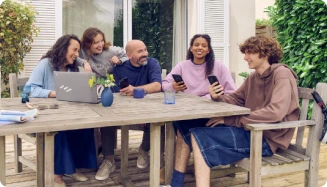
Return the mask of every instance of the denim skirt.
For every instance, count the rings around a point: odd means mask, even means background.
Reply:
[[[203,119],[199,119],[185,120],[177,121],[173,122],[173,124],[175,131],[179,131],[185,142],[190,148],[191,151],[192,149],[192,148],[190,136],[190,129],[201,127],[206,127],[205,124],[211,119],[205,118]]]
[[[215,127],[205,127],[193,128],[189,130],[195,138],[200,150],[203,157],[207,165],[211,168],[220,165],[226,165],[250,156],[250,141],[251,135],[250,131],[246,131],[244,128],[240,128],[233,126],[219,125]],[[272,156],[273,154],[265,138],[263,136],[262,145],[262,156]]]

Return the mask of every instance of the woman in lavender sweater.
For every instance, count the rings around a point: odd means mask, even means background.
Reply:
[[[214,59],[214,53],[211,44],[211,39],[209,35],[205,34],[196,34],[191,40],[189,49],[187,55],[187,60],[178,63],[162,82],[162,87],[163,91],[170,90],[180,91],[194,95],[211,99],[209,89],[210,84],[207,77],[214,74],[218,79],[219,83],[223,86],[225,95],[234,92],[236,89],[234,82],[228,69],[223,63]],[[177,137],[175,153],[175,163],[173,177],[171,185],[174,186],[183,186],[185,173],[191,149],[190,133],[190,129],[203,126],[200,124],[205,124],[210,119],[197,119],[195,120],[186,120],[174,122],[174,126],[177,131]],[[184,82],[180,82],[176,83],[171,74],[178,74],[182,76]],[[165,179],[161,176],[161,181]]]

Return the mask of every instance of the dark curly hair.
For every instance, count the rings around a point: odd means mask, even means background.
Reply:
[[[111,45],[111,43],[110,42],[106,42],[105,36],[103,32],[100,29],[91,27],[87,29],[86,29],[83,34],[81,41],[81,48],[87,52],[90,48],[93,42],[94,37],[95,37],[99,34],[101,34],[103,38],[104,42],[104,45],[103,50],[104,50],[108,49]]]
[[[200,37],[205,39],[206,40],[208,44],[209,52],[206,56],[205,58],[206,64],[206,77],[212,74],[213,69],[214,67],[215,57],[214,52],[211,45],[211,37],[207,34],[195,34],[191,40],[190,45],[188,50],[186,59],[189,60],[193,61],[194,59],[193,53],[191,51],[191,47],[193,46],[195,39],[200,38]]]
[[[53,66],[55,71],[60,71],[60,69],[66,62],[66,56],[68,49],[71,40],[76,40],[81,46],[81,43],[78,37],[77,36],[72,34],[73,35],[65,35],[59,38],[49,51],[43,56],[42,56],[41,60],[45,58],[49,58]],[[66,66],[66,67],[70,69],[70,71],[77,72],[78,70],[78,68],[75,60],[73,64],[70,64]]]
[[[258,53],[260,58],[268,57],[268,61],[270,65],[271,65],[275,63],[279,63],[283,55],[283,53],[280,45],[277,40],[274,39],[269,37],[263,36],[255,36],[248,38],[244,43],[239,46],[240,51],[244,54],[245,53],[252,53],[250,54]]]

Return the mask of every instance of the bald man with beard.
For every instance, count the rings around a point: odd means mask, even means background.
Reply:
[[[127,88],[119,89],[118,85],[114,87],[114,91],[119,93],[124,96],[133,96],[133,90],[135,87],[142,88],[148,92],[149,94],[161,91],[161,69],[158,61],[154,58],[148,57],[148,53],[146,45],[142,41],[138,40],[132,40],[127,43],[126,48],[126,52],[129,59],[119,66],[115,66],[113,72],[114,78],[117,84],[121,79],[127,77],[130,85]],[[97,173],[95,178],[98,180],[104,180],[108,178],[110,174],[115,170],[114,151],[115,134],[116,128],[109,127],[101,128],[102,152],[104,156],[104,160],[99,169]],[[142,124],[144,131],[142,142],[139,148],[139,154],[137,162],[137,168],[144,168],[148,167],[149,163],[149,157],[148,153],[150,149],[150,124]],[[162,133],[164,132],[162,127]]]

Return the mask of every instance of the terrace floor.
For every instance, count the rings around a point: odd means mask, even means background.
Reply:
[[[36,182],[35,180],[36,176],[34,171],[26,167],[23,168],[23,172],[16,174],[14,168],[14,149],[13,136],[6,136],[6,175],[7,173],[6,181],[7,183],[6,187],[31,187],[35,186]],[[128,169],[131,179],[135,184],[135,185],[140,187],[149,186],[149,169],[139,169],[136,167],[137,149],[140,144],[142,136],[142,131],[130,131],[129,162],[129,169]],[[63,177],[66,182],[67,186],[76,187],[92,187],[94,186],[99,187],[103,186],[122,187],[118,181],[118,177],[120,170],[120,133],[118,133],[118,145],[115,153],[116,155],[116,171],[112,174],[110,178],[104,181],[97,181],[94,179],[95,171],[89,171],[83,172],[89,179],[89,181],[83,182],[76,182],[69,178]],[[284,175],[276,175],[263,177],[262,186],[265,187],[304,187],[304,172],[297,172]],[[248,187],[248,183],[246,181],[247,177],[247,173],[240,173],[233,177],[224,177],[218,178],[214,176],[211,180],[211,186],[218,187]],[[327,181],[327,145],[321,144],[319,172],[319,187],[324,186]],[[191,157],[189,164],[188,171],[185,180],[185,187],[191,187],[195,186],[191,163],[193,162]],[[35,146],[29,143],[23,142],[23,155],[32,159],[35,152]],[[100,163],[103,158],[99,158]]]

